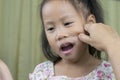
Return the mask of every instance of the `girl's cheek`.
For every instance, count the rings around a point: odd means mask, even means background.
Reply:
[[[82,26],[78,27],[76,27],[75,29],[75,26],[72,30],[71,28],[72,32],[71,30],[70,32],[72,36],[77,36],[81,33],[85,33],[85,32]]]

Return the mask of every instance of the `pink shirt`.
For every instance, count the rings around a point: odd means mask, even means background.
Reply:
[[[115,78],[111,64],[106,61],[103,61],[100,65],[87,75],[85,76],[80,77],[76,78],[70,78],[66,76],[54,76],[54,65],[51,61],[47,61],[42,63],[38,65],[37,65],[33,73],[29,75],[29,80],[117,80]]]

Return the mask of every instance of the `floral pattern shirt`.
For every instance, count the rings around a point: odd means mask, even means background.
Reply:
[[[82,77],[74,78],[70,78],[66,76],[54,76],[54,65],[51,61],[47,61],[42,63],[38,65],[37,65],[33,73],[29,75],[29,80],[116,80],[115,77],[115,75],[114,75],[112,67],[110,63],[106,61],[104,61],[95,69],[87,75]]]

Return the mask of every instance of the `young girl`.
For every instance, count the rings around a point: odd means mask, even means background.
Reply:
[[[120,72],[115,69],[120,69],[113,63],[119,63],[120,62],[116,62],[115,57],[113,57],[113,51],[116,51],[116,54],[118,57],[119,53],[117,52],[119,49],[117,46],[120,46],[117,42],[119,41],[120,43],[120,39],[119,37],[109,26],[102,24],[104,22],[101,8],[98,2],[98,0],[43,0],[41,6],[40,14],[41,16],[41,20],[43,25],[42,40],[42,46],[44,54],[49,61],[44,62],[38,65],[37,66],[32,74],[30,74],[30,80],[116,80],[115,75],[113,72],[113,69],[110,63],[106,61],[101,60],[101,56],[100,51],[103,51],[108,52],[109,57],[112,64],[114,68],[116,75],[118,79],[117,74]],[[113,46],[115,42],[116,40],[116,50]],[[113,48],[113,50],[110,49]]]

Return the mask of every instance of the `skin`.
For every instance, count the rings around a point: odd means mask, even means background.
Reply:
[[[0,60],[0,80],[13,80],[12,76],[8,68],[5,63]]]
[[[86,75],[96,68],[96,67],[102,62],[97,59],[93,57],[89,54],[88,47],[88,45],[80,40],[78,36],[78,34],[84,34],[84,25],[87,23],[94,23],[95,21],[95,19],[93,15],[90,15],[86,21],[83,16],[82,13],[78,13],[72,5],[68,1],[54,0],[45,4],[42,11],[44,27],[45,27],[45,32],[49,43],[54,52],[62,58],[62,60],[56,64],[55,65],[55,75],[65,75],[73,78],[82,76]],[[60,45],[65,43],[68,42],[74,43],[74,46],[70,54],[63,54],[60,50]],[[69,70],[70,69],[72,70]]]
[[[92,46],[93,46],[99,50],[104,51],[107,53],[108,53],[109,58],[109,62],[112,64],[115,75],[117,80],[120,80],[120,57],[119,59],[120,55],[120,37],[117,32],[110,27],[110,26],[100,23],[96,23],[94,24],[86,24],[86,27],[85,25],[84,30],[88,32],[90,35],[91,36],[84,35],[86,34],[81,34],[79,35],[79,39],[84,42],[91,45]],[[105,37],[106,38],[103,38],[103,34]]]

